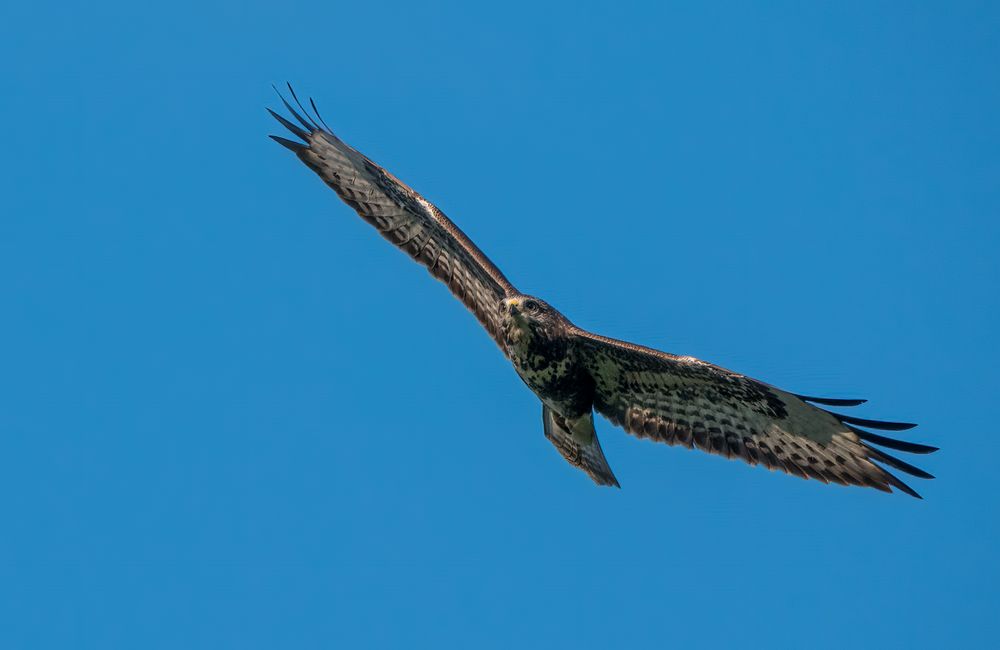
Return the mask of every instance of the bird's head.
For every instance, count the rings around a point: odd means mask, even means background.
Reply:
[[[501,316],[506,322],[511,333],[523,334],[531,338],[555,338],[563,335],[569,323],[560,312],[544,301],[536,297],[525,295],[519,295],[506,298],[501,302]]]

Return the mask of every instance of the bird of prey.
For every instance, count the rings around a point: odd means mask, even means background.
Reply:
[[[812,397],[789,392],[689,356],[675,355],[585,331],[544,300],[519,292],[485,254],[439,209],[379,165],[338,138],[326,124],[310,98],[311,114],[288,87],[297,109],[278,93],[291,118],[268,111],[299,140],[269,136],[291,151],[382,236],[426,268],[472,312],[513,365],[518,375],[540,400],[544,435],[570,464],[584,470],[597,485],[620,486],[605,457],[594,428],[594,410],[635,436],[700,450],[828,483],[871,487],[889,493],[895,488],[920,499],[917,493],[883,466],[923,478],[934,477],[877,447],[919,454],[936,451],[936,447],[898,440],[868,430],[906,430],[916,425],[864,419],[831,412],[819,406],[851,407],[865,400]]]

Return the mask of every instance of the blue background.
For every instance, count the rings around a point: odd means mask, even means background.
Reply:
[[[206,2],[5,3],[0,11],[0,58],[3,68],[0,249],[2,368],[0,372],[0,643],[4,648],[593,647],[998,647],[998,633],[997,346],[1000,225],[1000,12],[994,3],[687,4]],[[586,329],[709,360],[801,393],[871,398],[858,415],[919,421],[910,438],[943,447],[919,462],[939,479],[912,482],[926,500],[823,485],[629,437],[602,420],[597,427],[623,490],[598,489],[562,460],[542,436],[538,404],[475,322],[441,285],[382,240],[288,153],[264,137],[281,131],[263,109],[278,104],[269,84],[287,79],[314,96],[336,132],[440,205],[525,292],[541,294]]]

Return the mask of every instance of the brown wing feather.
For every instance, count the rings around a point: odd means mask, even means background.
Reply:
[[[497,308],[503,297],[517,292],[499,270],[465,234],[437,208],[390,173],[313,121],[304,119],[286,102],[286,106],[304,129],[272,112],[277,119],[305,143],[272,136],[276,141],[290,149],[366,221],[377,229],[381,235],[428,269],[432,275],[446,284],[451,292],[464,303],[501,347]]]
[[[595,409],[615,424],[639,437],[701,450],[820,481],[871,487],[888,492],[892,486],[913,496],[920,496],[891,473],[874,463],[873,459],[923,478],[931,476],[866,445],[853,428],[841,422],[837,416],[809,404],[791,394],[745,376],[690,357],[680,357],[576,329],[573,333],[596,386]]]

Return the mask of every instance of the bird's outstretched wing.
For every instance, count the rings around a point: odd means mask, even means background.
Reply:
[[[473,313],[502,349],[497,310],[501,300],[516,291],[507,279],[461,230],[438,209],[387,171],[339,139],[326,127],[311,100],[315,119],[302,106],[289,85],[289,90],[298,107],[298,112],[282,97],[283,104],[298,124],[270,110],[272,116],[302,141],[295,141],[276,136],[270,137],[292,151],[366,221],[377,229],[381,235],[427,268],[432,275],[445,283],[454,295]]]
[[[615,424],[639,437],[701,450],[820,481],[872,487],[889,493],[892,486],[915,497],[920,495],[876,462],[924,479],[933,476],[872,446],[876,445],[913,453],[930,453],[938,448],[896,440],[862,430],[858,427],[892,430],[906,430],[916,425],[867,420],[831,413],[807,402],[838,406],[859,405],[863,400],[824,399],[795,395],[691,357],[680,357],[575,329],[573,335],[596,386],[595,409]]]

